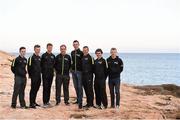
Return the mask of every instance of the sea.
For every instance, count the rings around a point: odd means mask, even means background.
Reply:
[[[180,53],[120,53],[119,56],[123,61],[124,65],[124,69],[122,73],[121,74],[121,80],[124,84],[125,83],[136,85],[154,85],[169,84],[173,84],[180,85]],[[108,53],[104,53],[102,57],[107,58],[111,55]],[[26,55],[27,59],[33,53],[27,53]],[[92,53],[91,55],[96,59],[95,54]],[[13,55],[18,56],[18,53],[12,53]],[[56,56],[59,53],[55,53]]]

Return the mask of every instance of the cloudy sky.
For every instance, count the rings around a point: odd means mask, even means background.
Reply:
[[[117,47],[120,52],[180,52],[180,0],[0,0],[0,50],[4,50],[10,52],[17,52],[20,46],[26,46],[28,52],[32,52],[34,44],[40,44],[44,52],[46,43],[50,42],[54,44],[54,52],[59,52],[59,44],[66,44],[68,47],[68,52],[72,50],[72,41],[76,39],[80,41],[81,47],[88,45],[92,53],[97,48],[101,48],[107,53],[111,47]]]

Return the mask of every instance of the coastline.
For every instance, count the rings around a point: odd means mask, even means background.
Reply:
[[[13,75],[11,72],[10,67],[11,61],[15,57],[5,52],[0,51],[0,96],[1,100],[0,101],[0,119],[67,119],[72,118],[101,119],[173,119],[180,118],[180,86],[174,85],[168,84],[170,85],[154,85],[138,86],[122,83],[121,88],[121,105],[119,110],[110,108],[103,110],[99,110],[92,108],[88,110],[78,110],[78,106],[71,104],[70,106],[66,106],[62,101],[59,106],[55,106],[55,86],[53,82],[51,94],[51,102],[53,106],[52,108],[48,108],[46,109],[42,108],[32,109],[28,109],[26,110],[17,108],[16,110],[10,108],[14,80],[13,79]],[[28,106],[29,103],[30,79],[28,79],[26,88],[25,93],[25,99]],[[74,101],[75,96],[75,92],[71,79],[70,86],[70,102]],[[42,84],[37,96],[37,102],[42,106]],[[108,103],[110,103],[110,99],[108,85],[107,87]]]

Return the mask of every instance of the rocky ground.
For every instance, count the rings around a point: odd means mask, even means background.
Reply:
[[[44,108],[40,107],[36,109],[21,109],[19,108],[15,109],[11,109],[10,107],[13,88],[14,81],[13,79],[13,75],[10,70],[11,61],[14,57],[5,52],[0,51],[0,119],[68,119],[70,118],[75,119],[79,118],[90,119],[180,119],[180,87],[175,85],[170,85],[148,86],[136,86],[125,84],[121,84],[121,104],[120,109],[114,109],[108,108],[103,110],[99,110],[94,108],[87,110],[78,110],[77,106],[71,103],[70,106],[66,106],[63,102],[58,106],[55,106],[55,86],[53,82],[51,94],[51,102],[53,106],[50,108]],[[30,81],[28,78],[25,94],[25,98],[28,106],[29,102]],[[75,95],[74,87],[71,79],[70,86],[70,102],[74,101]],[[42,104],[42,87],[41,85],[37,98],[37,103]],[[110,104],[110,99],[108,87],[107,86],[108,100]]]

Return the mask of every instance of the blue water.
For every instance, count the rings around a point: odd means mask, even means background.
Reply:
[[[123,60],[124,64],[124,70],[122,73],[121,78],[122,82],[131,84],[140,85],[152,85],[169,84],[173,84],[180,85],[180,54],[178,53],[158,53],[160,54],[152,53],[123,53],[118,56]],[[108,53],[104,53],[104,58],[106,58],[110,55]],[[31,53],[29,53],[28,52],[27,57],[29,57]],[[17,55],[17,53],[12,53],[15,55]],[[91,55],[95,56],[94,54]]]

